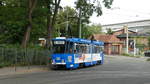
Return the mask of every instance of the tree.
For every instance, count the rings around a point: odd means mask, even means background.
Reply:
[[[89,18],[94,14],[92,13],[96,13],[98,17],[99,16],[102,15],[102,2],[104,5],[104,7],[109,8],[111,7],[113,0],[103,0],[101,3],[101,0],[77,0],[76,4],[76,8],[79,12],[78,24],[79,24],[78,28],[79,32],[79,38],[81,34],[81,22],[82,22],[84,21],[80,21],[82,20],[80,19],[83,18],[85,19],[83,20],[86,21],[88,23],[89,22]]]
[[[108,27],[107,32],[108,35],[112,35],[113,33],[113,32],[110,27],[109,29]]]
[[[8,44],[21,44],[23,39],[23,37],[25,34],[28,23],[28,17],[27,19],[28,13],[28,1],[26,0],[1,0],[3,4],[0,7],[0,39],[0,43],[3,44],[3,43]],[[29,42],[34,44],[38,42],[38,38],[41,37],[45,37],[46,35],[46,12],[47,12],[46,8],[43,8],[43,3],[42,1],[38,1],[36,6],[32,14],[32,26],[33,28],[31,29],[30,38]]]
[[[60,7],[60,4],[61,0],[45,0],[47,9],[48,9],[47,16],[47,48],[51,47],[50,46],[50,44],[51,38],[53,37],[52,34],[54,29],[55,21],[56,23],[56,18],[58,11]]]
[[[26,48],[27,44],[29,40],[32,27],[33,23],[32,25],[33,21],[32,23],[32,14],[37,2],[37,0],[28,0],[28,22],[26,31],[22,42],[22,47],[25,48]]]
[[[72,37],[77,37],[78,36],[77,32],[78,32],[77,28],[77,24],[75,23],[77,23],[76,16],[77,18],[77,13],[75,9],[72,8],[67,6],[68,7],[65,7],[61,10],[59,12],[56,19],[55,31],[59,34],[56,35],[60,36],[60,34],[67,37],[69,36]]]
[[[25,13],[26,8],[24,4],[26,4],[26,1],[20,0],[1,0],[2,4],[3,3],[0,7],[0,43],[9,43],[13,44],[16,43],[20,43],[21,41],[24,29],[24,27],[26,23],[27,20],[25,14],[26,16],[26,11]]]
[[[92,35],[95,34],[102,34],[103,32],[102,33],[102,28],[100,24],[94,24],[92,25],[85,26],[83,27],[84,31],[83,29],[83,35],[82,33],[83,37],[83,38],[87,38]]]

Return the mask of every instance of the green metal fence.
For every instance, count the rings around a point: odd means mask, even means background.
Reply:
[[[26,49],[16,48],[0,48],[0,67],[7,66],[24,66],[29,65],[27,66],[32,65],[46,65],[48,62],[48,58],[50,54],[50,51],[48,50],[30,49]]]

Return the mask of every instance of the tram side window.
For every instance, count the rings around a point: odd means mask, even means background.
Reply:
[[[81,52],[80,49],[80,45],[74,45],[76,46],[76,50],[75,48],[74,53],[80,53]]]
[[[100,51],[104,51],[104,47],[102,46],[100,46]]]
[[[100,46],[93,46],[93,53],[100,53],[101,51],[101,50]]]
[[[75,53],[86,53],[86,46],[82,45],[83,44],[79,44],[77,45],[76,46]]]
[[[89,45],[86,46],[87,49],[85,50],[87,50],[86,53],[90,53],[90,50],[91,46]]]
[[[82,52],[80,53],[88,53],[88,46],[87,45],[83,45],[81,46],[81,50]]]
[[[80,53],[84,53],[84,46],[82,45],[80,45],[80,50],[79,51]]]
[[[73,43],[71,42],[67,42],[66,49],[66,53],[73,53],[74,49],[73,47]]]
[[[96,53],[94,52],[96,51],[95,46],[91,46],[92,50],[92,53]]]

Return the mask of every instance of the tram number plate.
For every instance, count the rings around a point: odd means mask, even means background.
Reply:
[[[60,60],[60,57],[57,57],[56,60]]]
[[[54,41],[54,44],[65,44],[65,41]]]

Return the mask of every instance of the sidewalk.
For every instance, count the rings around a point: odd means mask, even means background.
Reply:
[[[27,67],[29,66],[26,66],[22,67],[16,67],[16,70],[15,67],[10,67],[0,68],[0,76],[9,75],[21,74],[30,73],[43,72],[48,71],[48,67],[46,66],[31,66]]]

